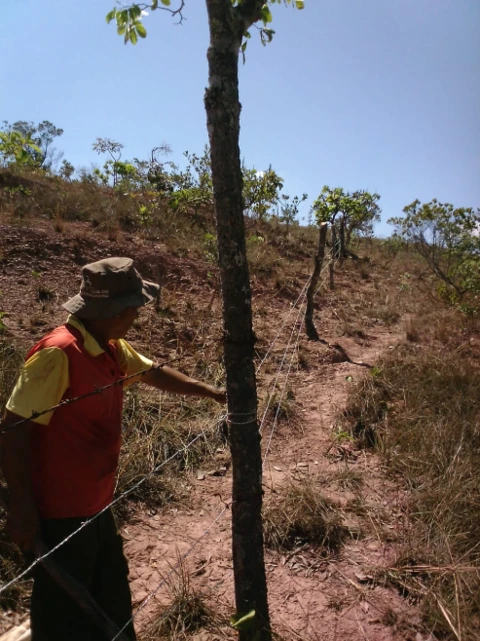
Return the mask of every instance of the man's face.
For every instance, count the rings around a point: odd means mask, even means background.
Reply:
[[[140,307],[129,307],[124,310],[117,316],[113,320],[111,334],[112,332],[111,339],[117,339],[124,338],[129,330],[133,325],[134,321],[139,317],[139,313]]]

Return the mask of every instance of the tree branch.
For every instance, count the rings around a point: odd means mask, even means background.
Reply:
[[[234,8],[234,12],[238,14],[243,23],[243,32],[247,31],[251,25],[261,19],[261,10],[266,1],[263,0],[246,0]]]

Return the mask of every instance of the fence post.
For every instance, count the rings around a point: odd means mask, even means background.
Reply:
[[[329,266],[329,286],[332,291],[335,287],[334,280],[334,265],[337,253],[337,247],[336,249],[337,242],[337,238],[335,222],[333,221],[331,225],[331,238],[332,248]]]
[[[310,340],[318,341],[319,337],[315,327],[313,319],[314,305],[314,297],[320,274],[325,254],[325,248],[328,225],[327,223],[320,223],[319,240],[317,251],[314,257],[314,269],[307,292],[307,306],[305,316],[305,326],[307,335]]]

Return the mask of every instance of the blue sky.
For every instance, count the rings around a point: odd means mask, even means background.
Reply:
[[[425,202],[435,197],[458,206],[480,206],[480,0],[306,0],[304,12],[274,5],[275,41],[263,48],[254,36],[248,47],[246,64],[240,70],[242,111],[240,148],[247,164],[261,170],[270,164],[285,179],[285,190],[292,195],[308,192],[310,204],[325,184],[352,189],[364,188],[380,192],[384,219],[397,214],[416,197]],[[0,120],[49,120],[66,131],[57,144],[76,167],[99,161],[90,147],[97,137],[110,137],[125,144],[124,157],[146,157],[150,149],[164,141],[173,146],[173,161],[182,162],[182,151],[201,152],[207,140],[203,96],[207,80],[206,50],[209,42],[204,0],[187,0],[183,26],[174,25],[168,15],[159,11],[144,20],[149,37],[135,46],[124,46],[113,25],[107,26],[104,16],[114,5],[114,0],[17,0],[3,3],[0,48]],[[384,222],[377,227],[377,234],[386,235],[391,230]]]

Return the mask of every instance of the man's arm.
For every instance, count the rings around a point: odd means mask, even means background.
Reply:
[[[39,528],[39,522],[31,485],[30,452],[30,432],[35,423],[28,421],[23,424],[12,428],[0,436],[0,466],[8,486],[9,493],[8,500],[8,514],[6,528],[7,535],[20,547],[24,550],[30,549]],[[7,411],[4,421],[0,425],[0,429],[8,428],[18,421],[22,420],[22,417]]]
[[[167,366],[152,369],[140,379],[146,384],[161,390],[176,393],[182,395],[186,395],[210,398],[222,404],[226,403],[226,394],[225,390],[210,385],[187,376],[176,370]]]

